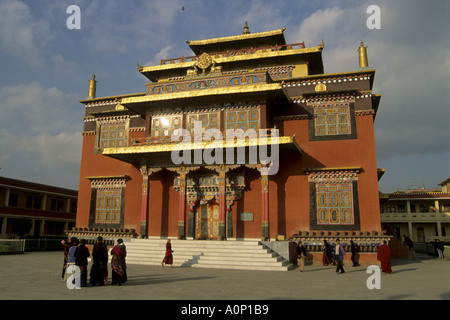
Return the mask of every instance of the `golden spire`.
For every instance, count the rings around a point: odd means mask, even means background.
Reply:
[[[361,69],[364,68],[369,68],[367,53],[367,47],[364,46],[363,42],[362,40],[360,46],[358,50],[359,54],[359,64]]]
[[[249,28],[246,20],[245,23],[244,28],[242,34],[250,34]]]
[[[96,85],[95,74],[93,74],[91,81],[90,79],[89,90],[89,94],[88,99],[94,99],[96,96]]]

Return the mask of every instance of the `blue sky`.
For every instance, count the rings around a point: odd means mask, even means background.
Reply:
[[[78,188],[84,110],[79,101],[87,97],[90,77],[95,73],[97,81],[97,96],[104,96],[143,92],[147,81],[136,69],[136,63],[143,65],[159,64],[160,59],[193,55],[185,40],[196,40],[240,34],[246,20],[252,33],[286,27],[285,35],[288,43],[305,42],[306,46],[315,46],[325,41],[323,56],[326,73],[358,70],[357,49],[362,39],[368,48],[369,66],[376,69],[374,93],[383,94],[375,124],[378,167],[386,169],[386,173],[380,181],[380,191],[387,192],[421,186],[433,187],[450,176],[450,111],[449,107],[450,61],[450,26],[447,18],[450,14],[450,3],[445,0],[348,1],[258,0],[239,1],[169,0],[142,1],[94,0],[43,0],[37,1],[1,0],[0,8],[0,175],[74,189]],[[381,7],[381,30],[367,29],[366,22],[370,15],[365,12],[370,4]],[[66,11],[70,5],[78,5],[81,10],[81,30],[69,30],[65,24],[70,15]]]

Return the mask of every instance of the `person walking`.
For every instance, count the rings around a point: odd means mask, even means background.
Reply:
[[[324,241],[324,245],[322,250],[323,252],[322,262],[324,266],[328,266],[328,265],[333,263],[333,249],[329,243],[325,240]]]
[[[299,241],[299,242],[296,249],[297,253],[297,260],[300,272],[303,272],[305,264],[306,254],[306,249],[304,245],[303,247],[302,241]]]
[[[103,241],[103,237],[99,236],[96,241],[93,248],[92,255],[92,259],[93,263],[91,267],[90,276],[90,283],[95,286],[97,284],[101,286],[107,283],[108,272],[107,268],[108,256],[107,245]]]
[[[89,249],[86,246],[86,240],[81,238],[80,242],[75,251],[76,262],[75,263],[80,269],[80,283],[81,287],[85,287],[87,284],[87,274],[88,258],[90,255]]]
[[[387,273],[391,273],[392,271],[390,262],[391,258],[391,251],[388,245],[386,240],[384,240],[382,245],[378,247],[377,252],[377,258],[381,263],[381,268],[383,272]]]
[[[358,262],[358,254],[359,250],[357,245],[355,244],[353,240],[350,240],[351,246],[351,259],[354,267],[360,266]]]
[[[439,239],[436,239],[434,244],[434,248],[437,254],[439,260],[440,259],[444,259],[443,252],[443,248],[442,244],[441,244]]]
[[[334,257],[336,264],[336,272],[337,274],[341,273],[345,273],[345,271],[343,268],[343,263],[344,257],[346,253],[343,246],[340,244],[340,240],[338,239],[337,238],[334,250]]]
[[[112,259],[111,257],[112,277],[112,285],[120,285],[124,284],[127,280],[126,263],[125,257],[126,259],[126,247],[124,244],[122,239],[118,239],[116,244],[111,251]]]
[[[172,266],[170,267],[173,267],[173,253],[174,251],[172,250],[171,241],[169,238],[166,243],[166,248],[165,255],[162,261],[161,266],[164,266],[164,264],[168,264]]]

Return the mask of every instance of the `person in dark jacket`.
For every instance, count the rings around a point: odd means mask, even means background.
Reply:
[[[90,282],[93,286],[97,284],[101,286],[106,284],[108,275],[107,265],[108,259],[108,253],[106,244],[103,241],[103,237],[99,236],[93,248],[92,255],[92,264],[90,274]]]
[[[351,259],[354,267],[360,266],[358,262],[358,251],[359,251],[358,247],[354,242],[353,240],[350,241],[351,245]]]
[[[86,241],[83,239],[81,239],[79,244],[75,252],[76,261],[75,264],[80,268],[81,278],[81,287],[85,287],[87,283],[87,272],[88,258],[90,255],[89,249],[86,246]]]

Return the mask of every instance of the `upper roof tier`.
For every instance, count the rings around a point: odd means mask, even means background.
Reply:
[[[167,59],[161,60],[161,64],[152,66],[137,66],[140,73],[153,82],[161,82],[178,80],[187,76],[193,76],[192,69],[197,76],[196,70],[202,68],[202,59],[211,64],[216,74],[233,72],[258,68],[267,68],[288,65],[296,66],[294,74],[301,76],[323,73],[323,66],[322,57],[323,43],[314,47],[306,48],[304,43],[287,44],[284,35],[285,28],[264,32],[250,33],[247,24],[242,35],[222,37],[204,40],[186,41],[196,56]]]
[[[251,48],[256,48],[271,47],[277,45],[279,46],[286,45],[286,41],[284,35],[285,28],[265,32],[251,33],[248,30],[247,22],[244,28],[244,32],[240,35],[215,38],[211,39],[191,41],[186,41],[192,50],[197,56],[205,52],[209,54],[213,54],[228,51],[233,51]]]

